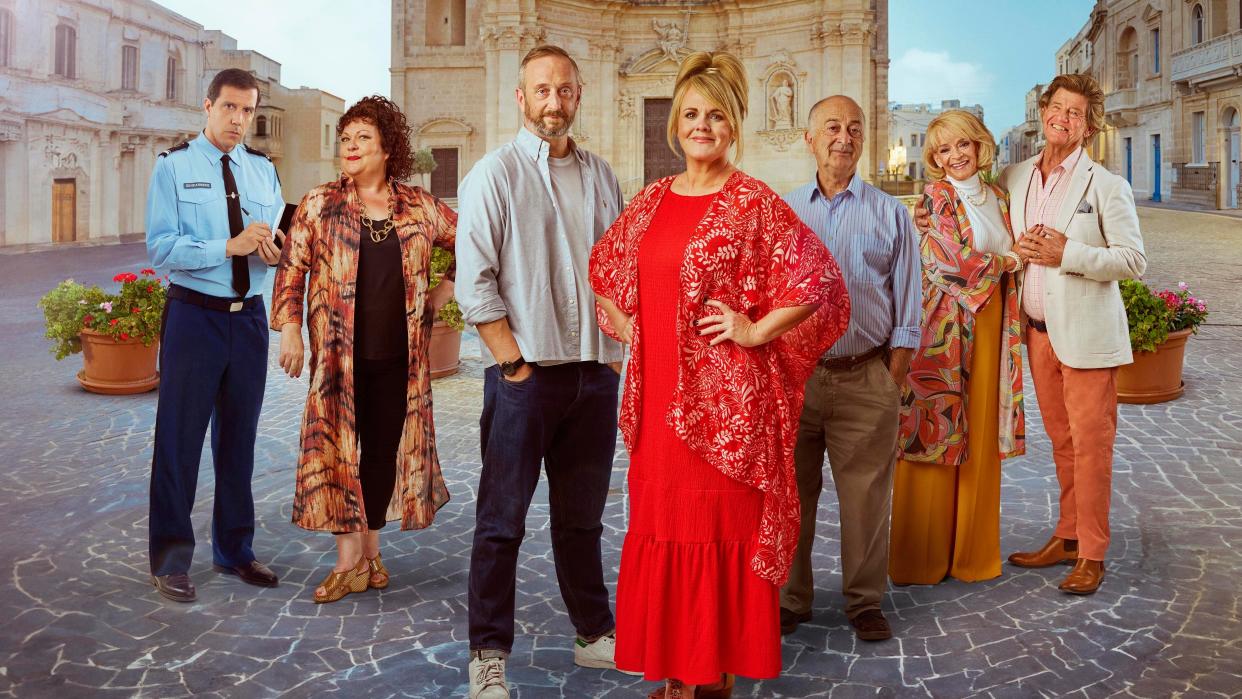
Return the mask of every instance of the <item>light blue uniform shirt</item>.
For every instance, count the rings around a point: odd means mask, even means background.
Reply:
[[[824,196],[815,181],[786,195],[784,199],[801,219],[826,245],[841,269],[850,299],[851,310],[848,331],[827,351],[826,356],[847,356],[859,354],[881,345],[893,348],[918,348],[921,335],[921,267],[917,233],[905,206],[895,198],[864,182],[855,174],[847,188],[830,199]]]
[[[230,298],[237,297],[232,282],[232,263],[225,253],[225,244],[231,239],[221,160],[224,154],[201,133],[186,146],[167,151],[157,158],[148,192],[146,216],[146,242],[149,259],[160,272],[168,274],[172,283],[212,296]],[[229,152],[231,172],[236,182],[245,226],[253,220],[271,225],[278,209],[284,202],[275,168],[266,156],[250,152],[240,145]],[[269,267],[255,252],[247,256],[251,282],[248,295],[262,293]]]

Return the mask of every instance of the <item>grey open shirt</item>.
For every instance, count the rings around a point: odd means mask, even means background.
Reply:
[[[580,164],[586,212],[583,220],[593,222],[589,232],[567,232],[553,192],[548,160],[549,148],[546,142],[523,127],[513,141],[493,151],[476,163],[461,184],[457,230],[455,294],[467,324],[479,325],[507,317],[522,356],[529,362],[582,361],[579,307],[593,314],[594,302],[586,277],[590,250],[620,213],[622,200],[619,184],[607,162],[571,143],[571,151]],[[591,327],[598,335],[599,363],[622,361],[624,349],[592,323]],[[482,349],[486,365],[496,363],[484,343]]]

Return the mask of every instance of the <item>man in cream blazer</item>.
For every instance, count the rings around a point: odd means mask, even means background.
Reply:
[[[1038,156],[1005,169],[1000,182],[1010,194],[1013,228],[1021,232],[1020,251],[1025,267],[1022,303],[1029,362],[1044,425],[1051,440],[1060,490],[1059,520],[1049,541],[1039,550],[1012,554],[1009,563],[1024,567],[1043,567],[1072,562],[1074,566],[1059,588],[1073,594],[1094,594],[1103,579],[1105,554],[1108,548],[1112,461],[1117,411],[1115,381],[1116,367],[1132,362],[1127,320],[1117,281],[1141,277],[1147,263],[1130,183],[1089,159],[1082,147],[1103,126],[1103,91],[1089,75],[1060,75],[1048,86],[1038,102],[1047,146]]]

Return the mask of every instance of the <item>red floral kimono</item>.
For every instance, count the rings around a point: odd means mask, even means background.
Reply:
[[[841,273],[828,250],[769,187],[739,170],[730,176],[689,239],[681,272],[681,298],[667,300],[677,307],[676,327],[682,349],[668,423],[695,453],[729,477],[762,491],[764,498],[757,547],[750,565],[758,576],[779,586],[784,583],[796,548],[800,522],[799,502],[792,457],[805,384],[818,358],[846,331],[849,315],[849,301]],[[597,294],[612,300],[627,315],[638,312],[638,246],[673,178],[655,181],[638,194],[595,246],[590,259],[591,284]],[[811,316],[773,342],[754,348],[743,348],[729,341],[714,347],[691,326],[693,320],[718,313],[707,301],[718,300],[756,320],[777,308],[820,304]],[[635,448],[644,379],[641,372],[642,328],[636,324],[620,417],[620,429],[630,452]],[[602,308],[596,307],[601,328],[611,336],[618,337]]]
[[[1003,274],[1003,256],[980,252],[973,248],[974,234],[963,203],[948,182],[940,181],[927,185],[931,199],[931,229],[921,237],[921,255],[923,267],[923,333],[920,349],[914,354],[903,392],[899,445],[902,458],[911,461],[961,466],[967,455],[966,387],[964,377],[968,374],[972,355],[975,315],[996,291]],[[1014,274],[1005,289],[1002,325],[1005,351],[999,386],[999,455],[1004,459],[1024,453],[1024,417],[1022,387],[1021,331],[1018,276]],[[1006,228],[1010,228],[1008,196],[997,185],[987,185],[996,196]]]

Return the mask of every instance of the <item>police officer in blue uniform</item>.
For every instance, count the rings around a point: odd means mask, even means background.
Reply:
[[[214,568],[254,585],[275,586],[278,578],[253,554],[254,508],[251,487],[255,441],[267,370],[268,332],[262,292],[269,268],[280,259],[271,223],[283,202],[276,170],[267,155],[241,144],[259,101],[259,84],[249,72],[228,68],[214,77],[203,105],[208,122],[200,135],[159,155],[150,184],[146,215],[147,247],[151,264],[171,277],[160,346],[161,382],[156,421],[150,495],[149,551],[153,586],[165,597],[182,603],[196,600],[196,590],[188,574],[195,542],[191,517],[205,432],[210,424],[215,477],[212,543]]]

